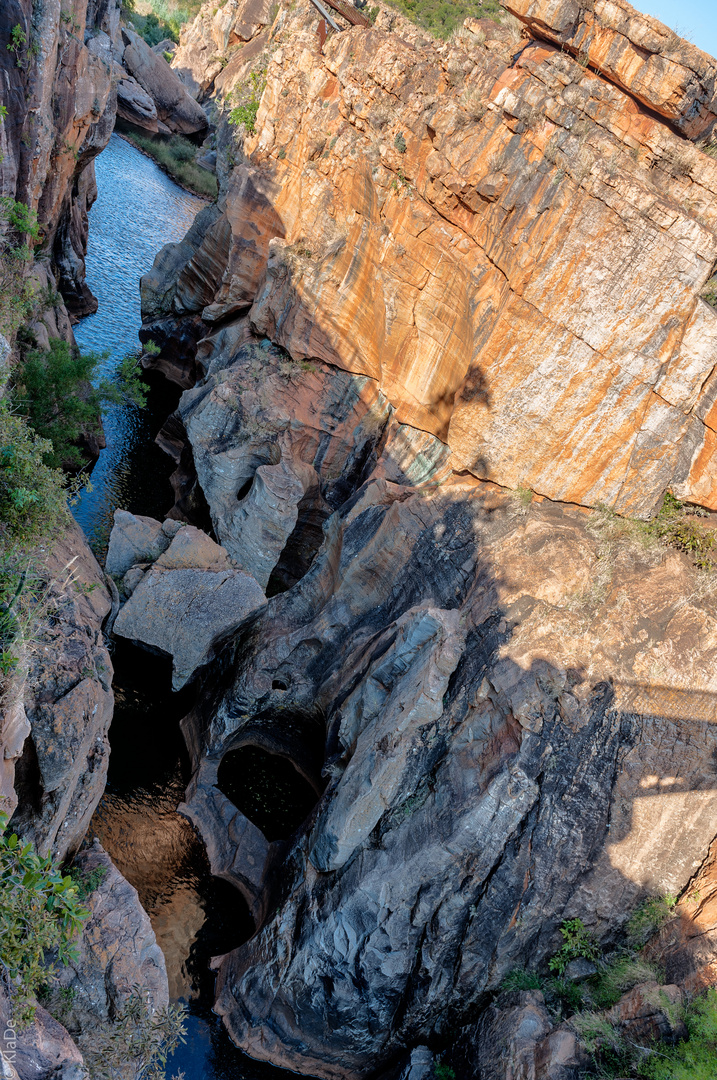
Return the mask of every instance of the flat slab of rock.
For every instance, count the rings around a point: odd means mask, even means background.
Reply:
[[[242,623],[266,603],[264,592],[252,576],[232,566],[226,551],[201,531],[191,526],[184,526],[134,589],[131,596],[120,612],[114,626],[114,633],[171,654],[173,661],[173,686],[176,691],[186,684],[198,668],[213,657],[216,644],[238,629]],[[147,536],[158,536],[148,527]]]

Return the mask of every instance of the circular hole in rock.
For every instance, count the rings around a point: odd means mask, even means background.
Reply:
[[[245,746],[226,754],[219,765],[217,785],[222,792],[242,813],[260,829],[269,842],[285,839],[292,835],[308,816],[317,801],[316,793],[309,783],[294,767],[289,759],[256,746]]]
[[[236,495],[237,501],[242,501],[248,494],[251,489],[253,482],[253,477],[251,477],[244,482],[238,490]]]
[[[285,691],[289,688],[288,684],[285,680],[281,679],[274,679],[272,682],[272,689],[281,691]]]

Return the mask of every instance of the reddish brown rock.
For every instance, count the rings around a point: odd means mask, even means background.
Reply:
[[[172,61],[172,67],[194,98],[202,100],[213,91],[215,81],[230,64],[243,63],[246,59],[243,52],[244,44],[259,35],[262,29],[271,23],[277,11],[271,0],[230,0],[219,6],[211,0],[207,0],[193,21],[184,25],[180,35],[180,42]]]
[[[717,63],[712,57],[681,38],[676,32],[649,15],[644,15],[625,0],[597,0],[586,5],[572,0],[503,0],[504,6],[540,37],[546,37],[568,50],[649,107],[668,119],[689,138],[695,138],[710,130],[717,119]]]
[[[667,487],[684,498],[716,509],[714,375],[717,359],[717,314],[699,295],[717,260],[717,164],[612,82],[548,43],[530,44],[513,63],[514,41],[485,41],[467,31],[454,46],[409,42],[396,34],[354,28],[330,39],[319,55],[304,10],[276,27],[255,135],[244,142],[248,158],[228,176],[226,207],[198,242],[174,283],[161,286],[178,313],[200,313],[206,322],[235,317],[249,305],[252,325],[299,360],[320,360],[375,380],[402,422],[437,435],[452,448],[452,467],[512,487],[523,485],[554,499],[591,505],[606,503],[625,515],[651,516]]]

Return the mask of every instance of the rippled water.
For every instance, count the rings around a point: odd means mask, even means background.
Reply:
[[[111,376],[121,358],[139,347],[138,332],[141,324],[139,278],[151,268],[156,254],[165,243],[181,240],[204,203],[175,184],[157,165],[115,134],[95,163],[99,196],[90,213],[90,229],[86,267],[88,284],[100,302],[98,312],[79,322],[74,331],[82,351],[110,352],[101,367],[101,374]],[[83,492],[74,514],[98,555],[105,551],[116,507],[160,517],[174,502],[168,480],[174,464],[153,442],[156,433],[179,396],[159,385],[152,387],[147,410],[128,405],[110,408],[104,420],[107,445],[92,473],[91,490]]]
[[[114,654],[116,709],[110,732],[111,750],[107,789],[90,826],[89,839],[97,835],[126,878],[137,888],[167,960],[171,997],[188,1003],[187,1040],[168,1061],[167,1077],[183,1071],[186,1080],[281,1080],[288,1072],[252,1060],[235,1048],[211,1008],[214,978],[207,966],[210,958],[238,946],[254,929],[245,903],[237,890],[211,876],[204,848],[189,823],[176,812],[188,778],[188,765],[178,722],[191,706],[186,694],[173,694],[167,661],[119,641]],[[99,311],[76,326],[76,337],[82,350],[110,351],[101,374],[111,375],[120,358],[137,347],[140,322],[139,277],[151,267],[155,255],[165,243],[183,237],[202,202],[179,188],[150,160],[115,135],[96,163],[99,197],[91,213],[86,279],[99,301]],[[116,507],[161,518],[173,501],[168,479],[174,463],[155,446],[154,436],[178,398],[160,384],[151,389],[148,409],[114,407],[104,420],[107,444],[92,474],[92,490],[84,491],[74,513],[99,556],[105,551]]]

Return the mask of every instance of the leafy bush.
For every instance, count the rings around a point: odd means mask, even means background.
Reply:
[[[112,1024],[99,1025],[94,1031],[86,1032],[79,1041],[86,1065],[93,1080],[164,1080],[167,1059],[180,1042],[184,1042],[186,1033],[183,1023],[186,1013],[184,1006],[172,1006],[152,1013],[145,996],[139,987],[135,988]]]
[[[49,350],[32,350],[25,355],[19,367],[13,395],[16,405],[23,410],[30,424],[39,436],[51,442],[51,449],[45,452],[45,461],[53,468],[73,469],[81,467],[83,460],[77,445],[82,433],[97,429],[102,410],[109,404],[118,404],[128,399],[142,406],[146,401],[138,378],[132,371],[132,362],[123,361],[118,376],[113,380],[103,378],[94,386],[91,382],[103,357],[95,353],[82,354],[60,339],[50,339]]]
[[[11,981],[15,1019],[21,1027],[32,1021],[35,1011],[34,996],[53,973],[46,961],[46,954],[56,949],[58,961],[64,963],[73,958],[74,951],[73,942],[88,917],[88,911],[80,904],[77,891],[70,877],[62,875],[51,858],[38,856],[31,843],[23,844],[15,834],[7,834],[8,815],[0,814],[0,959]]]
[[[40,438],[5,402],[0,407],[0,550],[11,551],[53,533],[67,515],[66,493],[62,474],[45,463],[53,448],[48,440]]]
[[[685,1020],[689,1038],[671,1048],[661,1047],[659,1052],[652,1055],[644,1065],[644,1074],[655,1080],[713,1080],[717,1074],[717,990],[711,987],[705,995],[694,1000],[685,1011]]]
[[[570,962],[576,959],[581,958],[593,961],[599,957],[599,949],[592,935],[585,927],[581,919],[576,918],[571,920],[564,920],[560,928],[560,932],[563,938],[563,944],[559,950],[549,961],[549,969],[562,976]]]
[[[68,872],[69,876],[76,887],[80,900],[85,900],[102,885],[107,876],[107,867],[100,865],[88,871],[82,870],[81,868],[73,866]]]
[[[0,333],[9,338],[13,336],[19,327],[30,315],[34,293],[25,276],[26,267],[32,256],[32,245],[40,239],[40,231],[35,214],[24,204],[3,196],[0,200]]]

